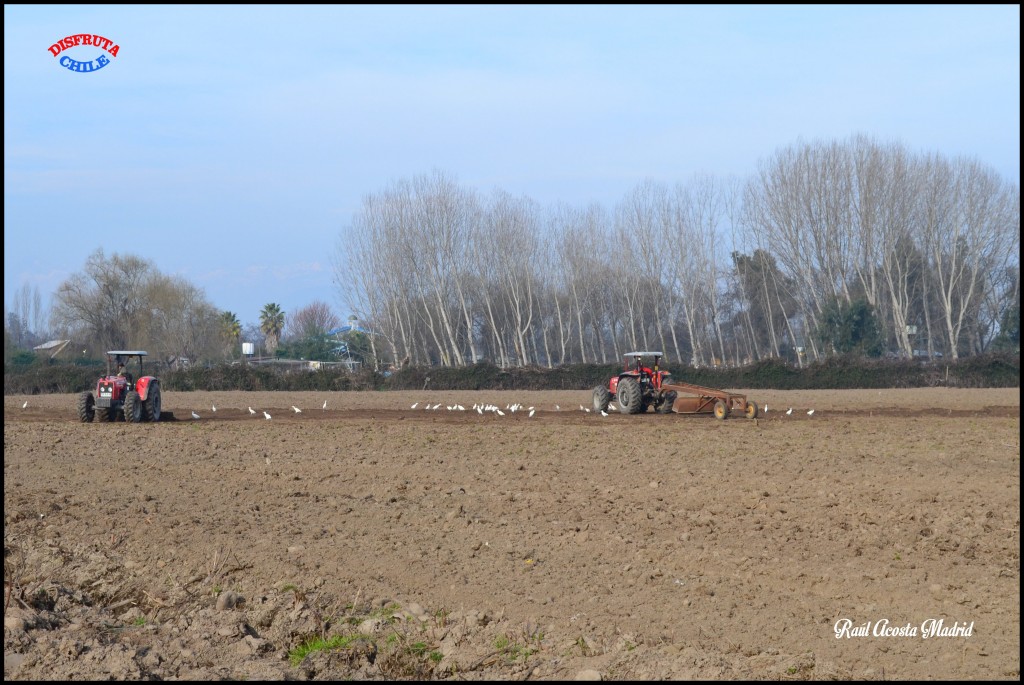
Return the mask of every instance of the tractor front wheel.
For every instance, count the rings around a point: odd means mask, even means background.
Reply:
[[[125,421],[129,423],[137,423],[141,421],[142,417],[142,404],[141,397],[138,392],[132,391],[125,396],[123,408]]]
[[[96,419],[100,422],[105,422],[113,420],[113,416],[115,415],[115,412],[108,408],[96,408],[95,412],[96,414]]]
[[[677,391],[669,391],[663,395],[661,404],[656,407],[656,412],[662,414],[667,414],[672,413],[672,409],[675,401],[677,398]]]
[[[94,398],[91,392],[82,392],[79,397],[77,406],[79,418],[81,422],[93,422],[95,415],[95,405]]]
[[[593,397],[592,401],[593,405],[593,410],[596,412],[607,412],[608,407],[611,399],[611,394],[607,387],[603,386],[596,386],[593,391]]]
[[[143,402],[143,412],[148,422],[159,422],[161,414],[161,404],[160,387],[158,383],[152,383],[149,387],[147,395],[147,399]]]
[[[619,380],[617,387],[617,400],[622,412],[628,414],[636,414],[641,412],[644,407],[642,395],[640,387],[636,380],[630,377],[624,377]]]
[[[714,416],[720,420],[724,420],[728,415],[728,408],[726,404],[723,400],[717,400],[714,406]]]

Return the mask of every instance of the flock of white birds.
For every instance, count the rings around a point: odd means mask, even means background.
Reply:
[[[262,412],[265,420],[272,420],[272,415],[268,412],[264,410]],[[247,407],[249,415],[256,415],[259,413],[250,406]],[[191,413],[192,418],[195,420],[202,418],[198,413],[193,410]],[[302,409],[294,405],[290,406],[295,413],[302,413]],[[328,402],[326,399],[322,406],[322,410],[326,410]],[[215,405],[211,405],[211,411],[215,413],[217,412],[217,408]]]
[[[497,405],[487,404],[474,404],[472,409],[481,415],[485,412],[492,412],[499,416],[506,415]],[[535,406],[525,407],[517,403],[508,405],[504,408],[512,413],[525,409],[528,413],[528,417],[532,418],[535,413]],[[465,411],[465,407],[460,404],[446,405],[446,411]],[[438,410],[443,403],[432,404],[424,403],[424,410]],[[582,412],[590,413],[590,409],[581,404],[579,408]],[[201,419],[200,415],[192,410],[191,415],[194,420]],[[272,416],[268,412],[262,411],[266,420],[271,420]],[[292,408],[295,413],[302,413],[301,409],[292,404]],[[784,414],[788,416],[793,414],[793,408],[789,407]],[[248,410],[252,416],[258,413],[249,405]],[[612,411],[616,411],[617,407],[611,402],[608,407]],[[816,411],[812,408],[805,413],[811,417]],[[421,403],[417,402],[411,405],[411,409],[416,409]],[[764,415],[768,413],[769,406],[765,404],[763,410]],[[21,407],[24,411],[28,406],[27,399]],[[322,411],[327,409],[327,399],[322,406]],[[605,417],[609,415],[606,411],[600,411],[601,415]],[[215,405],[211,405],[211,409],[214,414],[217,410]],[[562,411],[557,403],[554,407],[556,411]]]
[[[474,404],[471,410],[475,410],[479,414],[490,412],[503,417],[505,413],[497,405],[489,404]],[[512,413],[525,409],[529,412],[528,416],[533,418],[535,411],[534,406],[529,407],[519,404],[507,404],[504,409]],[[411,405],[410,409],[416,410],[422,403],[422,409],[433,411],[439,410],[443,403],[433,404],[429,402],[424,403],[416,402]],[[454,405],[445,405],[446,411],[465,411],[465,407],[459,403]],[[579,410],[585,413],[591,413],[591,408],[579,404]],[[609,403],[608,411],[618,411],[618,407],[613,403]],[[790,406],[784,414],[788,416],[792,415],[794,409]],[[806,412],[808,416],[813,416],[816,411],[812,408]],[[766,403],[762,413],[767,414],[769,407]],[[555,411],[561,411],[561,407],[557,403],[554,407]],[[600,415],[607,417],[609,413],[602,410]]]
[[[470,410],[482,415],[486,412],[499,416],[506,416],[505,411],[512,413],[519,411],[524,411],[528,413],[528,418],[532,418],[536,411],[534,406],[527,407],[519,403],[506,404],[504,411],[496,405],[490,404],[480,404],[474,403]],[[426,401],[423,405],[423,410],[436,411],[440,409],[443,403],[432,404]],[[453,405],[445,405],[446,411],[466,411],[465,405],[455,404]],[[409,409],[416,409],[420,406],[421,402],[415,402]]]
[[[513,414],[519,411],[528,411],[528,418],[532,418],[536,411],[534,406],[527,407],[519,403],[506,404],[504,411],[495,404],[475,404],[470,408],[479,414],[490,413],[499,416],[505,416],[505,410]],[[436,411],[442,407],[443,403],[437,403],[423,402],[423,410]],[[465,407],[459,403],[452,405],[444,405],[447,411],[466,411]],[[579,410],[586,413],[590,413],[591,409],[580,404]],[[194,420],[201,419],[200,415],[193,410],[190,414]],[[794,407],[790,407],[783,413],[788,416],[793,415]],[[619,410],[614,403],[610,403],[607,408],[611,411]],[[263,413],[265,420],[272,420],[271,414],[264,410]],[[297,414],[303,411],[298,407],[292,404],[291,409]],[[251,416],[259,413],[249,405],[248,411]],[[421,405],[420,401],[411,405],[410,409],[416,409]],[[767,414],[770,408],[766,403],[763,408],[763,414]],[[813,408],[805,412],[809,416],[813,416],[815,412]],[[321,410],[326,410],[328,402],[324,400]],[[603,411],[599,411],[603,417],[607,417],[610,413]],[[562,411],[559,404],[554,405],[555,411]],[[22,405],[22,409],[26,409],[28,405],[27,399]],[[217,409],[215,405],[211,405],[211,411],[216,413]]]

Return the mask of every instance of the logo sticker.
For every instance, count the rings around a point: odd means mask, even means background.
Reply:
[[[49,47],[49,50],[54,57],[59,57],[59,65],[73,72],[84,73],[96,71],[110,64],[112,57],[117,57],[119,46],[109,39],[105,37],[93,34],[76,34],[63,38]],[[103,50],[111,56],[109,57],[101,52],[96,58],[90,61],[79,61],[72,58],[67,54],[61,53],[77,46],[87,46]]]

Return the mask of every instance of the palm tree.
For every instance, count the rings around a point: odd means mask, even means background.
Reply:
[[[260,314],[260,329],[267,337],[267,343],[268,351],[272,356],[276,349],[285,324],[285,313],[281,310],[280,305],[273,303],[268,303],[262,310]]]
[[[222,333],[226,341],[230,355],[232,355],[237,348],[237,343],[241,335],[242,327],[235,313],[230,311],[223,311],[221,314],[221,325]]]

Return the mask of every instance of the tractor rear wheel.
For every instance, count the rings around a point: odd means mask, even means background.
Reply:
[[[611,399],[611,394],[607,387],[603,386],[598,386],[594,388],[593,395],[593,410],[596,412],[607,412],[608,407]]]
[[[79,397],[77,406],[79,418],[81,422],[93,422],[95,415],[94,398],[91,392],[82,392]]]
[[[131,423],[137,423],[141,421],[142,417],[142,404],[141,397],[138,392],[132,391],[125,396],[123,408],[125,421]]]
[[[662,396],[661,403],[656,407],[656,412],[662,414],[667,414],[672,413],[672,409],[677,396],[677,391],[669,391]]]
[[[745,416],[749,419],[753,419],[757,417],[758,413],[758,407],[756,403],[750,400],[748,400],[745,405],[744,410]]]
[[[728,415],[728,408],[726,404],[723,400],[717,400],[714,406],[714,416],[720,420],[724,420]]]
[[[621,412],[628,414],[636,414],[641,412],[644,407],[642,395],[640,387],[636,380],[630,377],[624,377],[619,380],[617,387],[617,399]]]
[[[143,412],[147,421],[152,422],[159,422],[161,414],[161,405],[160,388],[159,383],[154,382],[149,387],[146,400],[143,403]]]

